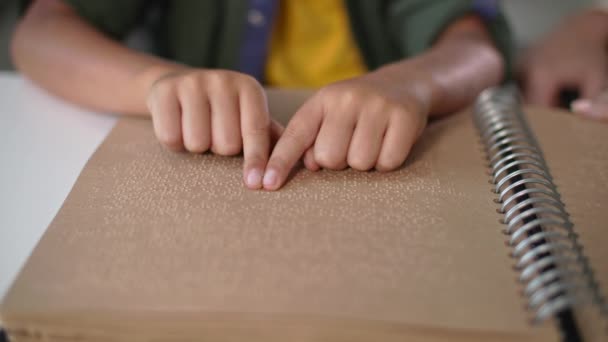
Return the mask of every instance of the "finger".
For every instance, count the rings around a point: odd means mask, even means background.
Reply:
[[[608,121],[608,91],[593,100],[585,99],[581,99],[577,100],[572,103],[572,111],[586,118],[595,120],[604,121]]]
[[[559,87],[561,87],[556,80],[552,79],[543,73],[532,75],[528,81],[526,87],[526,97],[530,103],[543,106],[557,106],[558,102],[557,95]]]
[[[307,169],[311,171],[317,171],[321,168],[319,164],[316,163],[314,156],[314,146],[307,149],[304,155],[304,164]]]
[[[371,169],[375,166],[379,156],[382,145],[383,139],[387,125],[387,120],[382,120],[383,116],[375,115],[375,112],[368,112],[361,115],[354,132],[347,156],[348,165],[357,170],[364,171]]]
[[[170,149],[175,151],[179,151],[183,149],[183,144],[181,126],[181,109],[177,94],[176,89],[172,87],[159,85],[150,96],[147,103],[153,120],[154,131],[157,138],[161,143]]]
[[[207,96],[198,88],[185,88],[180,91],[179,95],[182,111],[182,122],[183,142],[186,149],[191,152],[196,153],[201,153],[206,151],[210,148],[211,142],[210,109]]]
[[[376,163],[376,169],[379,171],[390,171],[399,167],[403,164],[420,132],[422,123],[419,118],[409,113],[401,111],[390,116],[378,159]]]
[[[340,170],[347,167],[347,156],[350,143],[356,123],[357,113],[353,113],[348,107],[338,112],[330,113],[324,119],[314,145],[314,159],[319,166],[329,169]]]
[[[309,147],[304,154],[304,158],[303,158],[305,166],[308,170],[313,171],[318,171],[321,167],[314,161],[314,145]],[[272,146],[275,146],[282,133],[284,130],[283,126],[279,123],[273,120],[272,119],[271,128],[271,140]]]
[[[211,149],[216,154],[227,156],[236,155],[241,151],[242,141],[240,127],[239,99],[236,93],[229,90],[225,87],[215,87],[214,91],[210,93],[211,125],[211,136],[212,140]]]
[[[313,98],[304,104],[293,117],[275,146],[267,165],[263,180],[264,189],[275,190],[281,187],[284,183],[290,171],[302,156],[307,149],[312,146],[319,129],[323,116],[319,98]]]
[[[271,120],[269,115],[266,96],[260,86],[248,85],[242,88],[240,95],[241,129],[244,158],[243,175],[246,186],[251,189],[258,189],[262,187],[263,172],[269,157],[271,140]]]

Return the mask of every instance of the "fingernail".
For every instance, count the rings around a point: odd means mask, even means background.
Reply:
[[[278,176],[276,171],[272,169],[269,169],[265,174],[263,180],[263,184],[265,188],[273,188],[276,184]]]
[[[572,111],[580,114],[587,115],[587,116],[592,115],[592,104],[590,100],[586,99],[580,99],[572,102],[571,107]]]
[[[262,184],[262,172],[258,169],[251,169],[248,173],[246,180],[248,187],[253,188],[260,188]]]

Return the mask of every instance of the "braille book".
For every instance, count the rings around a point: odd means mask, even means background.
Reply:
[[[0,306],[0,319],[12,341],[509,341],[607,340],[605,295],[608,287],[608,126],[579,119],[569,113],[520,105],[517,95],[508,87],[485,90],[471,110],[431,122],[403,167],[394,172],[318,171],[296,170],[286,186],[277,192],[247,190],[242,183],[242,158],[167,152],[155,139],[150,120],[122,119],[87,163],[65,203],[35,249]],[[271,115],[284,121],[306,97],[306,92],[268,91]]]

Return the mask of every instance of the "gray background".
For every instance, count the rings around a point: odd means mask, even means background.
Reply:
[[[521,47],[525,46],[542,35],[550,27],[559,20],[561,16],[574,10],[592,4],[594,0],[503,0],[503,5],[511,22],[518,45]],[[0,0],[0,70],[8,70],[12,69],[8,49],[11,34],[17,18],[17,0]],[[93,1],[105,1],[103,0],[90,0]]]

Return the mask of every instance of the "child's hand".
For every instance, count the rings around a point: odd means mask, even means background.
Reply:
[[[286,128],[274,149],[265,172],[263,183],[266,189],[275,190],[282,186],[291,170],[299,159],[304,155],[304,165],[311,170],[316,170],[320,167],[338,170],[349,166],[358,170],[369,170],[373,168],[382,171],[394,170],[402,165],[415,141],[420,135],[426,125],[429,103],[416,89],[402,80],[398,82],[387,80],[386,73],[381,76],[372,74],[333,84],[321,89],[299,109]]]
[[[578,114],[586,118],[603,122],[608,123],[608,90],[604,90],[600,95],[595,98],[591,99],[580,99],[573,102],[571,106],[573,111]]]
[[[260,84],[252,77],[232,71],[188,69],[164,75],[153,83],[149,91],[146,103],[152,116],[155,134],[161,143],[173,150],[179,151],[185,149],[194,153],[200,153],[210,150],[216,154],[228,156],[244,152],[244,181],[249,188],[256,189],[262,187],[262,177],[268,158],[272,136],[277,139],[282,129],[279,124],[271,121],[264,91]]]

